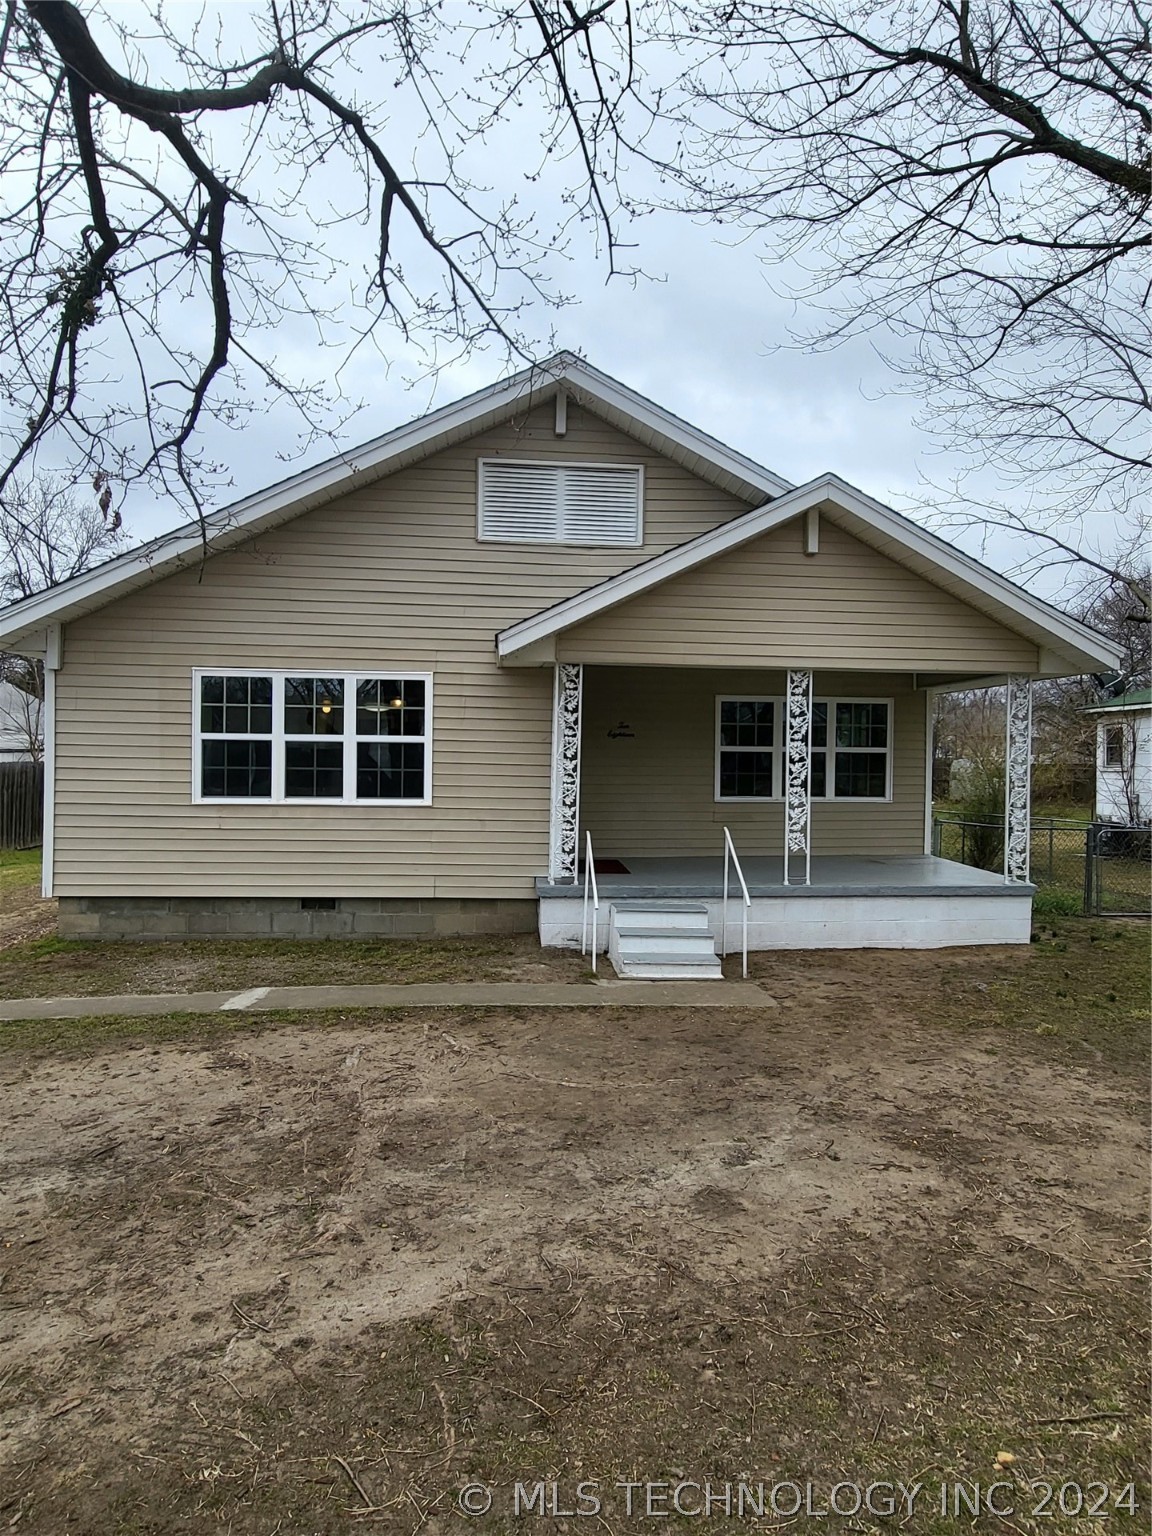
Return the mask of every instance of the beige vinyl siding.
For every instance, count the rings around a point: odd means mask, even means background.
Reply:
[[[58,895],[317,896],[527,897],[547,861],[552,680],[550,669],[500,670],[493,649],[497,630],[742,512],[746,506],[570,404],[566,437],[555,438],[551,404],[314,511],[196,569],[164,579],[66,627],[64,667],[58,677],[55,889]],[[359,669],[384,677],[394,670],[431,671],[435,708],[432,806],[191,804],[192,668],[298,669],[304,673]],[[501,455],[643,464],[645,472],[645,546],[625,551],[476,542],[476,459]]]
[[[717,695],[782,696],[785,673],[747,670],[610,668],[589,668],[585,675],[581,800],[582,827],[591,832],[598,857],[722,856],[722,826],[728,825],[741,855],[777,854],[782,850],[783,803],[716,802],[715,797],[715,702]],[[909,675],[817,672],[814,681],[815,696],[891,698],[893,702],[892,799],[890,803],[839,801],[813,804],[812,845],[814,854],[920,854],[924,852],[926,693],[912,691]]]
[[[558,641],[559,658],[590,663],[639,664],[673,659],[683,666],[745,665],[940,671],[1037,669],[1036,646],[849,535],[822,515],[818,555],[803,554],[803,519],[797,519],[561,634]]]

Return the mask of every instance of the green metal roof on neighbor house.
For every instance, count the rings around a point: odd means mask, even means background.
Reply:
[[[1152,708],[1152,688],[1145,688],[1132,690],[1101,703],[1090,707],[1085,712],[1092,713],[1147,708]]]

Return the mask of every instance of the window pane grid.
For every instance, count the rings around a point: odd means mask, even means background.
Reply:
[[[430,802],[431,678],[427,675],[364,676],[360,674],[232,673],[194,673],[196,756],[193,788],[197,800],[226,801],[358,803]]]
[[[284,682],[283,730],[286,737],[342,736],[344,729],[344,678],[287,677]]]
[[[215,674],[201,678],[200,725],[202,735],[255,736],[271,736],[273,727],[272,689],[270,678]]]
[[[405,738],[416,741],[423,739],[425,728],[425,684],[422,679],[410,678],[361,679],[357,684],[355,730],[358,738],[383,739]]]
[[[357,795],[359,799],[422,799],[424,791],[424,748],[423,744],[362,742],[357,744]]]
[[[285,751],[285,798],[342,798],[344,785],[343,762],[343,743],[288,742]]]
[[[889,778],[891,707],[889,701],[824,699],[813,702],[810,759],[810,795],[813,800],[886,800],[890,797]],[[716,746],[716,799],[781,801],[784,797],[785,699],[748,699],[720,698],[717,705]]]
[[[271,796],[272,746],[271,741],[215,739],[205,741],[202,746],[202,772],[203,794],[215,797],[266,798]]]

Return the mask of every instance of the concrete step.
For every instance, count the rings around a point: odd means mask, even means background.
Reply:
[[[722,980],[722,971],[708,923],[708,907],[703,903],[647,900],[612,903],[610,907],[609,958],[618,975],[638,979],[665,980]]]
[[[613,910],[624,912],[644,911],[677,913],[684,912],[707,913],[707,903],[686,901],[660,900],[654,899],[615,901],[611,903]]]
[[[631,954],[646,951],[678,954],[686,956],[699,954],[709,956],[715,954],[715,944],[709,929],[668,928],[664,929],[630,929],[616,930],[613,936],[616,949],[622,954]]]
[[[689,958],[659,953],[643,953],[638,955],[612,956],[612,962],[617,974],[624,978],[662,980],[723,980],[719,958],[714,954],[710,957]]]
[[[703,903],[677,903],[652,901],[612,903],[610,907],[610,923],[619,931],[638,929],[643,930],[677,928],[695,929],[706,926],[708,908]]]

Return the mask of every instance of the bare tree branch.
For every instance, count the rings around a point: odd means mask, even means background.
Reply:
[[[1147,384],[1152,347],[1148,316],[1152,113],[1148,16],[1130,0],[911,0],[895,9],[860,0],[806,0],[761,4],[748,0],[672,0],[665,34],[704,50],[681,90],[665,89],[659,107],[681,130],[680,146],[663,168],[682,188],[679,206],[765,234],[771,263],[794,256],[813,277],[795,292],[806,305],[796,344],[829,348],[862,334],[881,346],[904,388],[922,397],[922,423],[944,444],[1049,512],[1129,509],[1147,494],[1151,416]]]
[[[306,434],[331,433],[350,408],[333,380],[360,343],[370,341],[388,356],[388,330],[436,367],[443,347],[457,353],[492,340],[521,360],[533,357],[535,328],[520,324],[528,305],[564,303],[550,276],[575,214],[601,230],[612,272],[618,247],[615,149],[619,99],[632,83],[631,20],[626,1],[472,0],[447,12],[433,0],[407,0],[367,15],[355,0],[298,0],[285,10],[270,0],[230,11],[212,52],[186,9],[153,3],[148,40],[100,2],[86,15],[70,0],[26,0],[7,4],[0,32],[0,172],[0,263],[5,323],[0,501],[41,452],[100,470],[118,489],[145,478],[200,514],[216,477],[198,446],[206,414],[238,425],[256,405],[248,382],[285,393],[300,407]],[[495,201],[479,182],[489,134],[507,150],[509,115],[524,105],[543,112],[544,151],[557,168],[548,196],[562,211],[551,231],[513,197]],[[315,327],[317,353],[337,349],[311,382],[283,366],[283,331],[306,323]],[[452,73],[476,84],[449,102],[437,80]],[[570,157],[579,168],[575,183],[561,169]]]

